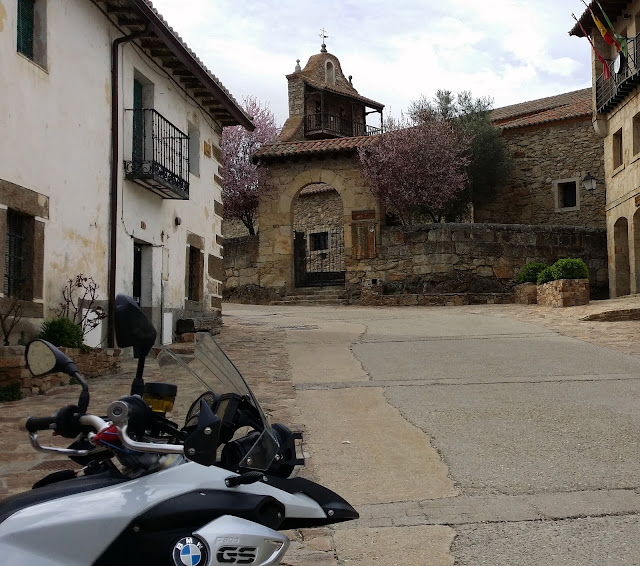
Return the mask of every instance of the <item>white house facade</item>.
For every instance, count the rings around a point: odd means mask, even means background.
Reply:
[[[4,309],[16,294],[24,298],[25,315],[35,320],[53,316],[61,301],[63,284],[80,273],[94,278],[99,287],[100,305],[111,315],[116,293],[132,294],[151,316],[164,341],[169,341],[178,318],[220,314],[222,265],[221,129],[238,123],[251,130],[254,125],[226,90],[146,0],[0,0],[0,251],[0,272],[5,275],[0,304]],[[108,316],[96,343],[113,342]]]

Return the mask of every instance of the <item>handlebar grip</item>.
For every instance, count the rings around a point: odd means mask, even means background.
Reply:
[[[24,427],[28,432],[33,433],[42,430],[48,430],[51,424],[56,424],[56,417],[52,416],[48,417],[29,417],[24,423]]]

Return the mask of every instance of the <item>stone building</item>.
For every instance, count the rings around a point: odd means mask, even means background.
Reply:
[[[627,38],[627,55],[618,52],[615,46],[606,43],[596,27],[588,10],[583,13],[579,20],[608,66],[610,78],[605,78],[603,65],[592,52],[592,121],[595,132],[604,139],[604,155],[606,194],[606,220],[609,256],[609,277],[610,293],[612,297],[621,296],[640,292],[640,93],[637,88],[640,83],[640,0],[628,1],[600,0],[600,4],[613,24],[617,33]],[[569,34],[579,37],[585,37],[582,30],[577,23]],[[603,16],[597,2],[591,2],[589,6],[599,18]]]
[[[591,227],[605,227],[604,155],[602,139],[594,132],[591,122],[591,88],[576,91],[495,109],[491,115],[492,121],[502,131],[502,139],[511,156],[513,167],[511,179],[490,202],[476,204],[474,211],[475,222],[537,225],[565,225]],[[584,182],[584,178],[595,179],[595,188]]]
[[[223,274],[221,229],[220,138],[224,125],[254,126],[231,95],[146,0],[106,0],[100,3],[81,0],[2,0],[0,7],[0,86],[3,105],[0,122],[0,271],[4,278],[0,307],[5,309],[15,296],[24,298],[25,314],[36,329],[44,317],[54,316],[61,302],[64,283],[81,273],[94,278],[99,287],[99,306],[110,312],[117,292],[135,296],[159,330],[159,340],[170,342],[177,318],[188,316],[215,317],[220,311]],[[105,323],[90,339],[94,347],[110,335]]]
[[[258,212],[258,224],[260,239],[258,259],[258,283],[262,286],[289,290],[295,286],[345,284],[346,264],[352,259],[375,255],[375,240],[380,224],[380,208],[377,201],[364,185],[356,149],[370,142],[371,136],[381,133],[381,128],[367,124],[367,114],[379,113],[381,126],[384,105],[359,94],[353,85],[351,77],[345,77],[338,58],[327,52],[324,43],[321,52],[310,57],[304,69],[297,64],[293,73],[288,75],[289,115],[276,142],[260,149],[254,159],[267,170]]]

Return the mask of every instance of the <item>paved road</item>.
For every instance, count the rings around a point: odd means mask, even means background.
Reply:
[[[640,358],[555,332],[552,324],[534,324],[513,319],[514,307],[412,308],[252,307],[232,305],[225,309],[229,321],[284,330],[298,409],[307,429],[309,460],[318,479],[346,497],[361,510],[362,520],[337,527],[332,536],[338,564],[393,566],[455,564],[466,565],[601,565],[640,564],[640,545],[636,536],[640,513]],[[600,323],[601,341],[591,333],[589,340],[606,345],[609,327]]]

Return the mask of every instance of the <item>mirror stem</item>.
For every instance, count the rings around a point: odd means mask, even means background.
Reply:
[[[145,359],[146,356],[141,355],[138,360],[136,375],[132,383],[131,390],[131,395],[139,395],[141,398],[144,394],[144,387],[143,374]]]
[[[77,370],[73,372],[73,377],[79,382],[82,387],[82,391],[79,397],[78,408],[80,413],[86,413],[89,403],[90,398],[89,393],[88,385]]]

